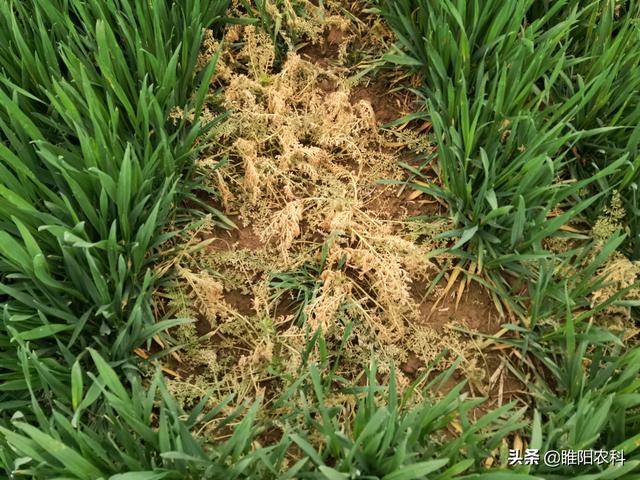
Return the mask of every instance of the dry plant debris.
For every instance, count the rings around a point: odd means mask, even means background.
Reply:
[[[176,367],[183,377],[169,379],[170,390],[185,403],[199,398],[206,389],[214,392],[213,402],[233,392],[239,400],[261,396],[272,400],[298,372],[305,343],[305,323],[313,330],[319,327],[330,345],[338,348],[348,323],[354,327],[343,351],[339,374],[356,380],[374,355],[385,374],[393,364],[403,366],[397,373],[399,387],[406,387],[416,373],[446,348],[443,369],[461,356],[460,371],[478,385],[497,380],[484,372],[488,369],[480,349],[452,326],[459,324],[493,333],[500,323],[486,293],[463,298],[460,306],[448,297],[436,307],[435,298],[445,290],[438,284],[427,299],[423,295],[440,270],[426,259],[429,252],[442,245],[434,237],[451,226],[444,222],[420,226],[407,220],[408,212],[421,213],[433,203],[430,199],[398,198],[398,187],[378,184],[379,179],[402,179],[403,173],[399,166],[402,147],[417,147],[417,134],[384,130],[373,106],[382,100],[367,98],[368,88],[352,84],[348,69],[325,62],[311,62],[290,51],[278,72],[273,67],[273,46],[269,37],[252,26],[231,26],[226,36],[211,87],[223,86],[222,103],[231,115],[213,134],[198,167],[221,194],[219,206],[239,224],[239,230],[229,233],[213,229],[203,236],[211,242],[207,248],[180,256],[175,265],[178,279],[173,289],[164,293],[171,313],[198,319],[197,324],[178,328],[177,340],[192,345]],[[211,40],[205,43],[202,63],[221,47]],[[295,279],[287,292],[273,278],[277,275]],[[306,288],[310,296],[303,302],[295,300],[295,290]],[[202,334],[210,338],[204,343],[192,344]],[[327,25],[309,30],[321,34]]]

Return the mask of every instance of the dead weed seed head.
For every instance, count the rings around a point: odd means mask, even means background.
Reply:
[[[352,291],[352,284],[342,271],[325,270],[320,277],[323,283],[316,298],[305,308],[305,314],[309,325],[312,331],[321,328],[323,332],[333,333],[336,324],[337,314],[342,305],[349,299]]]
[[[347,256],[347,265],[355,271],[358,277],[357,285],[365,284],[371,292],[371,298],[375,303],[382,318],[376,329],[384,340],[391,342],[398,340],[404,333],[404,320],[415,316],[416,306],[411,296],[410,289],[411,279],[407,272],[403,269],[401,264],[395,256],[381,254],[368,248],[345,248],[344,252]]]
[[[282,355],[284,366],[284,373],[289,375],[293,378],[299,377],[302,364],[302,353],[304,352],[306,345],[306,336],[303,328],[295,325],[290,325],[287,329],[279,333],[278,336],[285,350]]]
[[[423,154],[426,156],[433,153],[436,148],[434,144],[429,137],[422,132],[410,129],[404,129],[400,130],[393,130],[388,133],[394,137],[397,143],[417,154]]]
[[[275,214],[272,221],[260,234],[265,242],[273,242],[275,239],[280,253],[284,259],[289,259],[289,252],[295,239],[299,237],[301,232],[300,225],[304,210],[302,201],[297,200],[287,203],[284,208]]]
[[[403,231],[405,232],[407,240],[415,243],[423,248],[430,250],[443,249],[447,246],[448,242],[446,238],[437,239],[443,233],[452,230],[456,228],[451,218],[441,218],[429,222],[419,221],[408,221],[403,224]]]
[[[194,407],[202,398],[211,393],[211,385],[204,377],[194,376],[184,380],[182,379],[167,378],[166,383],[167,389],[180,405],[187,407]],[[210,398],[209,402],[209,406],[214,407],[217,402],[215,398]]]
[[[245,44],[237,56],[237,60],[244,61],[250,68],[254,79],[262,83],[266,81],[275,59],[275,50],[268,34],[252,25],[249,25],[244,28],[244,36]]]
[[[272,340],[268,338],[262,338],[254,348],[252,353],[249,355],[245,355],[241,356],[237,366],[242,370],[248,369],[252,370],[256,367],[266,362],[267,363],[271,362],[273,358],[273,350],[274,346]],[[249,368],[242,368],[247,366]]]
[[[231,190],[225,180],[222,172],[216,170],[214,181],[214,185],[217,189],[225,211],[230,211],[232,204],[236,201],[236,197]]]
[[[270,299],[271,291],[267,281],[259,281],[257,282],[252,282],[251,288],[252,302],[252,307],[258,317],[264,318],[269,317],[271,310],[271,304]]]
[[[599,269],[598,276],[604,280],[604,286],[592,294],[591,299],[591,304],[592,308],[610,299],[619,291],[633,286],[637,284],[640,278],[640,261],[632,261],[619,252],[615,252],[602,268]],[[619,331],[624,330],[630,326],[631,316],[631,308],[626,306],[616,305],[610,305],[599,315],[608,325],[608,327]],[[640,299],[640,288],[630,288],[628,293],[623,297],[627,300],[636,300]]]
[[[238,206],[244,217],[253,219],[257,231],[262,231],[267,238],[282,238],[281,252],[291,248],[294,239],[300,235],[299,226],[304,212],[309,224],[318,225],[319,209],[329,206],[331,220],[324,223],[326,231],[343,228],[351,221],[352,211],[339,205],[337,199],[353,197],[351,183],[363,182],[363,178],[355,178],[348,168],[339,164],[341,157],[355,157],[359,163],[372,162],[371,170],[381,177],[380,165],[393,165],[394,159],[379,160],[385,156],[379,152],[380,146],[371,152],[369,140],[378,135],[371,112],[363,107],[355,112],[370,112],[359,121],[345,94],[339,98],[349,107],[342,108],[331,103],[308,101],[306,107],[298,107],[295,102],[284,101],[285,96],[273,94],[284,88],[289,95],[296,96],[296,89],[305,89],[305,82],[281,81],[292,77],[313,82],[315,66],[294,57],[285,66],[278,79],[269,88],[255,87],[266,91],[267,102],[256,104],[259,113],[245,109],[249,105],[253,108],[255,96],[251,93],[252,101],[247,100],[247,91],[242,88],[242,82],[232,81],[232,86],[237,86],[230,96],[238,111],[233,117],[244,127],[242,135],[231,133],[230,138],[235,137],[232,153],[242,160],[244,174],[241,184],[245,193],[238,195],[229,187],[225,197],[249,200]],[[326,124],[326,111],[331,110],[351,112],[344,121],[335,118]],[[313,192],[330,200],[324,202],[307,198],[304,209],[298,201]],[[274,107],[288,109],[279,115],[268,110]],[[266,224],[274,208],[279,212]],[[337,145],[343,145],[344,149],[336,153]],[[330,133],[323,137],[323,129],[329,129]],[[330,132],[338,125],[338,132]],[[310,141],[316,145],[306,145]]]
[[[294,53],[289,53],[283,66],[281,72],[274,77],[272,87],[269,92],[271,94],[281,94],[285,98],[287,106],[295,113],[297,108],[302,108],[302,112],[305,112],[308,100],[312,99],[314,95],[320,95],[316,82],[321,73],[328,75],[337,80],[337,77],[319,66],[313,64],[304,60],[298,55]]]
[[[237,41],[238,29],[239,25],[234,25],[227,28],[223,41],[222,43],[214,37],[214,32],[209,29],[205,29],[203,44],[197,59],[195,69],[195,73],[202,71],[217,54],[220,53],[216,61],[216,66],[213,78],[211,79],[212,83],[226,83],[233,75],[233,71],[230,65],[230,57],[224,55],[225,50],[222,45],[226,45]]]
[[[365,108],[368,104],[362,101],[357,104],[360,108],[355,108],[349,101],[349,93],[343,90],[330,93],[323,98],[316,98],[316,103],[311,105],[311,113],[318,118],[319,122],[316,131],[318,144],[322,147],[329,149],[342,147],[353,156],[361,156],[363,148],[360,136],[370,136],[375,129],[375,115],[371,108]],[[354,155],[354,147],[361,147],[355,151],[361,155]]]
[[[392,251],[396,252],[405,269],[410,272],[413,279],[418,280],[428,280],[438,269],[433,263],[429,261],[427,255],[430,249],[421,245],[417,245],[397,235],[392,235],[385,238],[386,246]]]
[[[243,180],[243,185],[244,189],[248,194],[252,202],[254,202],[258,199],[260,192],[260,176],[257,170],[256,164],[258,160],[256,144],[243,138],[239,138],[235,141],[234,145],[244,163],[244,170],[245,174]]]
[[[439,369],[446,369],[452,366],[458,357],[467,357],[471,358],[469,344],[463,339],[459,333],[452,329],[445,327],[445,331],[438,331],[426,325],[412,325],[408,336],[406,337],[411,340],[404,343],[405,348],[417,355],[420,360],[426,365],[432,362],[447,348],[448,354],[443,358],[438,366]]]
[[[606,206],[594,225],[592,230],[592,234],[595,239],[599,241],[604,242],[613,236],[615,233],[623,228],[623,221],[626,215],[626,214],[619,191],[614,191],[612,196],[610,205]]]
[[[235,112],[253,112],[253,116],[259,113],[258,97],[262,95],[263,89],[257,82],[243,75],[237,75],[232,78],[229,84],[225,89],[223,105],[233,112],[231,119],[232,123],[229,125],[230,133],[229,137],[237,136],[243,133],[242,129],[248,126],[249,121],[256,121],[256,118],[243,118]],[[248,131],[256,135],[255,129],[249,129]],[[237,120],[245,120],[240,122]]]
[[[179,265],[176,268],[178,275],[186,282],[190,289],[189,297],[194,302],[201,313],[205,315],[207,320],[213,325],[216,321],[221,311],[220,308],[223,302],[223,285],[218,281],[209,275],[206,271],[194,272]]]
[[[361,203],[357,199],[350,196],[347,189],[341,185],[336,188],[334,197],[329,197],[330,192],[326,192],[326,196],[323,200],[324,205],[319,208],[315,219],[317,223],[325,232],[329,233],[337,231],[346,232],[350,232],[356,224],[355,219]]]
[[[548,237],[543,240],[543,245],[545,249],[555,253],[566,253],[575,245],[571,238],[567,237],[554,236],[552,237]]]
[[[238,289],[247,294],[255,293],[254,289],[257,284],[255,279],[271,271],[277,271],[282,262],[264,249],[251,250],[244,248],[238,248],[234,245],[229,245],[229,249],[218,251],[204,251],[198,259],[199,267],[218,272],[226,290]]]
[[[183,356],[184,361],[190,366],[193,372],[186,381],[199,386],[204,386],[213,393],[215,398],[221,398],[232,392],[238,395],[238,404],[246,398],[255,398],[262,395],[265,387],[264,383],[269,377],[268,368],[272,363],[274,357],[283,357],[282,340],[263,330],[254,328],[251,324],[245,321],[223,323],[217,329],[220,339],[213,343],[201,345],[195,352],[189,352],[188,358]]]
[[[196,73],[201,71],[209,62],[213,58],[220,47],[220,43],[216,40],[214,36],[214,32],[210,29],[206,29],[204,32],[204,36],[202,46],[198,56],[195,68]]]

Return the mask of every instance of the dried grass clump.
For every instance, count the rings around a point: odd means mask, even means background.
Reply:
[[[605,264],[598,270],[597,275],[603,280],[604,286],[592,294],[591,299],[592,308],[610,299],[619,291],[636,285],[640,277],[640,262],[632,261],[616,250]],[[614,191],[610,205],[604,208],[602,213],[594,225],[592,231],[592,236],[596,241],[595,252],[599,251],[598,246],[602,246],[617,232],[622,231],[626,214],[619,191]],[[605,322],[610,329],[619,331],[630,330],[634,336],[638,330],[632,327],[631,314],[631,307],[616,305],[611,305],[599,314],[600,319]],[[640,288],[633,288],[628,291],[623,299],[630,300],[640,300]]]
[[[263,238],[268,242],[275,238],[277,241],[278,248],[283,258],[288,258],[290,249],[293,246],[294,240],[300,236],[301,232],[300,224],[302,220],[304,211],[302,201],[296,200],[287,203],[284,208],[275,214],[272,221],[265,228],[262,233]]]
[[[324,333],[332,329],[337,318],[339,309],[348,301],[351,295],[353,285],[342,271],[325,270],[320,277],[323,283],[319,291],[317,298],[306,307],[304,312],[311,330],[314,331],[320,327]]]
[[[196,310],[202,323],[202,315],[206,313],[210,340],[182,351],[178,368],[180,378],[169,379],[169,389],[185,404],[194,404],[206,393],[210,395],[213,405],[232,393],[237,399],[229,405],[229,411],[245,401],[266,396],[273,400],[275,394],[267,395],[267,390],[280,391],[284,386],[281,379],[293,374],[293,369],[300,365],[300,352],[304,344],[301,333],[289,325],[288,318],[275,319],[258,314],[250,316],[241,314],[236,308],[221,298],[213,305],[205,306],[199,302]],[[187,272],[190,283],[178,283],[176,288],[181,290],[182,296],[188,298],[201,298],[210,291],[210,286],[190,272]],[[195,341],[198,337],[194,323],[179,327],[176,333],[177,340],[186,343]],[[204,272],[196,276],[208,278]],[[276,373],[276,380],[270,380]]]
[[[592,308],[610,299],[621,290],[637,285],[640,278],[640,261],[631,261],[619,252],[615,252],[604,266],[600,268],[597,274],[604,282],[604,286],[592,294],[591,298]],[[631,329],[633,335],[637,334],[637,330],[633,325],[631,314],[631,307],[620,305],[610,305],[598,315],[607,325],[608,329],[623,331]],[[640,288],[635,287],[629,290],[623,298],[627,300],[640,300]]]
[[[399,342],[406,333],[406,326],[419,320],[418,306],[411,292],[412,283],[417,280],[426,280],[435,273],[435,268],[426,258],[429,248],[410,242],[394,231],[395,224],[378,220],[359,208],[358,201],[337,210],[334,203],[328,203],[316,211],[318,230],[328,238],[334,239],[325,261],[324,270],[320,276],[323,283],[315,300],[306,307],[306,314],[313,327],[322,326],[324,332],[329,332],[340,323],[335,313],[347,302],[350,306],[350,315],[369,328],[374,334],[376,344]]]
[[[299,215],[301,209],[312,214],[315,205],[335,199],[351,197],[354,188],[363,196],[371,193],[374,178],[400,178],[401,172],[393,155],[388,152],[389,135],[380,133],[371,104],[365,101],[352,104],[350,90],[345,79],[330,69],[303,60],[295,54],[289,54],[279,73],[269,74],[270,66],[261,52],[273,49],[269,39],[258,34],[253,28],[245,27],[241,33],[246,43],[232,61],[243,61],[247,73],[236,73],[226,79],[223,103],[231,112],[230,118],[214,137],[218,160],[228,155],[230,162],[221,171],[216,183],[225,185],[221,188],[230,209],[238,209],[245,221],[253,223],[257,232],[264,231],[271,223],[272,212],[280,210],[283,217],[288,214]],[[221,55],[222,62],[231,63],[231,51]],[[296,201],[296,209],[286,205]]]
[[[273,46],[269,38],[252,27],[236,26],[229,30],[212,84],[225,87],[221,102],[229,111],[229,119],[215,130],[199,166],[219,192],[226,213],[238,215],[237,221],[261,240],[249,250],[240,245],[212,246],[184,259],[177,271],[181,280],[173,296],[188,299],[194,318],[206,319],[212,340],[183,355],[182,375],[195,384],[191,393],[183,380],[174,380],[172,388],[185,398],[196,395],[207,385],[219,398],[233,391],[239,400],[263,395],[272,400],[286,385],[286,379],[298,377],[306,344],[305,328],[321,329],[330,349],[339,349],[347,324],[353,325],[337,374],[357,380],[370,360],[376,358],[384,375],[414,354],[426,365],[445,347],[451,351],[446,366],[458,355],[472,359],[471,351],[454,331],[439,334],[422,325],[419,305],[411,289],[414,281],[428,282],[437,270],[426,258],[429,252],[441,244],[432,240],[450,225],[410,224],[384,204],[372,202],[380,192],[379,179],[401,179],[403,174],[393,150],[399,138],[410,134],[381,132],[371,103],[365,100],[353,102],[352,87],[337,68],[310,63],[291,52],[277,73],[273,71]],[[323,244],[327,246],[314,297],[302,309],[307,325],[295,324],[295,316],[275,293],[270,282],[274,273],[299,271],[307,263],[317,264]],[[324,24],[309,26],[305,35],[316,35],[319,42],[328,25],[347,31],[346,19],[327,19]],[[226,297],[237,290],[252,300],[241,308]],[[203,59],[216,53],[217,44],[206,42]],[[398,370],[396,379],[402,389],[412,380]],[[191,326],[179,333],[185,342],[197,333]],[[309,361],[320,361],[318,346],[309,353]],[[345,402],[337,397],[326,401]]]
[[[193,304],[205,317],[211,324],[215,323],[220,311],[221,306],[223,302],[222,298],[223,286],[220,282],[211,277],[206,271],[193,272],[179,265],[176,268],[178,276],[190,287],[187,296],[193,303]]]

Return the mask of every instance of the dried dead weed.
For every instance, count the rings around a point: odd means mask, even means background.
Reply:
[[[410,360],[419,367],[397,373],[400,388],[408,386],[416,372],[448,348],[442,368],[462,357],[459,369],[481,382],[484,375],[478,367],[479,350],[454,328],[456,313],[452,307],[452,321],[435,328],[425,321],[423,298],[415,293],[415,284],[430,285],[439,270],[426,259],[431,250],[441,245],[433,237],[450,227],[443,222],[418,229],[392,203],[381,201],[380,190],[396,195],[397,187],[379,185],[378,179],[400,180],[404,175],[399,166],[398,145],[416,144],[411,133],[382,131],[371,101],[354,94],[355,89],[343,67],[305,60],[294,52],[289,53],[278,72],[273,69],[274,50],[269,36],[252,26],[235,25],[228,30],[211,87],[224,86],[221,102],[230,113],[228,119],[214,131],[197,167],[220,194],[221,209],[234,217],[249,237],[258,239],[248,248],[239,241],[212,243],[208,248],[181,256],[175,264],[178,281],[166,294],[167,312],[198,319],[198,325],[178,327],[177,338],[192,345],[200,335],[208,340],[190,349],[176,368],[183,377],[169,380],[169,389],[186,403],[199,399],[205,389],[214,392],[213,403],[232,392],[241,400],[265,396],[269,402],[298,375],[307,339],[304,327],[321,328],[329,345],[339,349],[348,324],[354,328],[343,349],[339,374],[356,380],[373,357],[377,358],[382,375]],[[293,278],[290,295],[279,295],[272,281],[276,272]],[[218,51],[219,45],[209,36],[202,53],[201,64]],[[227,300],[229,292],[240,292],[250,305],[241,306]],[[349,21],[342,17],[324,20],[349,32]],[[312,40],[326,30],[327,24],[306,27]],[[306,282],[301,276],[307,265],[315,266],[315,277]],[[309,296],[303,301],[293,293],[305,288]],[[300,318],[284,300],[302,307]],[[312,361],[321,355],[316,349],[310,353]]]

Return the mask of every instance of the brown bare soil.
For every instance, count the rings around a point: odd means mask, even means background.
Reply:
[[[239,227],[235,229],[229,230],[218,228],[211,233],[203,236],[203,240],[213,240],[209,245],[210,249],[218,251],[242,249],[256,250],[264,247],[264,243],[259,236],[255,234],[251,226],[242,226],[239,216],[230,215],[229,218]]]
[[[388,79],[381,77],[372,82],[371,84],[357,87],[352,90],[350,100],[354,104],[360,101],[366,101],[371,105],[375,113],[376,120],[380,123],[384,124],[400,118],[410,112],[407,108],[407,98],[413,98],[399,92],[393,92],[393,87],[389,84]]]
[[[313,63],[328,67],[332,60],[336,60],[338,57],[340,49],[340,45],[342,45],[347,35],[344,31],[337,27],[330,27],[327,32],[322,38],[320,42],[303,47],[299,52],[303,58]]]
[[[411,190],[389,185],[376,185],[374,192],[365,205],[367,210],[375,213],[379,218],[389,220],[420,216],[430,216],[442,213],[440,208],[440,204],[434,200],[430,199],[412,199]]]

